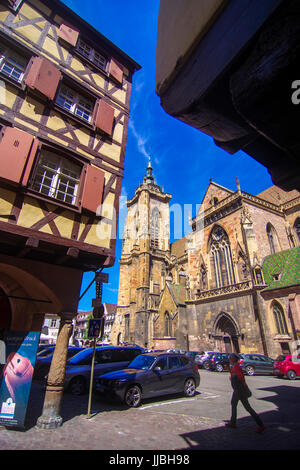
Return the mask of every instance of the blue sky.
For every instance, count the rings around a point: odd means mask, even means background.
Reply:
[[[211,138],[166,114],[160,104],[160,100],[155,91],[156,37],[159,0],[144,1],[138,0],[86,0],[64,0],[65,4],[141,65],[142,69],[134,74],[130,108],[130,117],[122,192],[124,198],[132,198],[135,190],[143,178],[147,161],[147,154],[151,154],[152,165],[157,183],[172,195],[172,204],[191,204],[193,217],[196,211],[196,205],[201,203],[211,177],[214,182],[233,190],[236,190],[236,177],[239,178],[241,189],[252,194],[257,194],[273,184],[267,170],[249,156],[242,152],[230,155],[216,146]],[[116,261],[114,267],[106,270],[109,276],[109,283],[104,285],[102,302],[117,303],[119,271],[119,260],[121,253],[121,240],[118,236],[116,251]],[[79,310],[91,310],[91,300],[95,295],[94,284],[79,303]],[[83,276],[82,293],[93,277],[90,272]],[[126,213],[124,204],[121,204],[120,221],[122,226]]]

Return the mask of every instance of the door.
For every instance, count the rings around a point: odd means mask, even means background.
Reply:
[[[231,341],[229,336],[224,336],[224,340],[225,350],[226,353],[230,353],[232,352],[232,348]]]
[[[263,360],[261,356],[257,355],[251,355],[250,358],[251,358],[252,364],[255,370],[255,373],[262,374],[265,372],[266,372],[266,365]]]
[[[177,356],[172,356],[174,357],[169,357],[169,371],[170,377],[168,382],[169,388],[170,393],[174,393],[183,390],[183,388],[186,376],[186,368],[181,360],[181,358]]]
[[[263,369],[265,374],[272,374],[273,372],[274,367],[273,365],[273,361],[269,358],[265,356],[261,356],[261,359],[263,363]]]
[[[168,360],[169,358],[166,356],[158,359],[153,366],[151,370],[152,374],[149,380],[149,392],[152,396],[156,395],[160,395],[165,393],[169,390],[172,379],[169,369]]]

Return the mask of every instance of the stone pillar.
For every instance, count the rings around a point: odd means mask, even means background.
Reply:
[[[48,377],[42,417],[39,417],[36,426],[45,429],[55,429],[62,425],[62,419],[60,415],[60,408],[63,394],[66,362],[69,339],[72,333],[72,320],[76,314],[72,313],[60,313],[61,320],[60,327]]]

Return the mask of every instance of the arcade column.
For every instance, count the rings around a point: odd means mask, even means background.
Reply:
[[[76,314],[72,313],[60,313],[61,320],[60,327],[48,377],[43,410],[43,414],[37,419],[37,427],[45,429],[54,429],[60,427],[62,424],[62,418],[60,415],[60,410],[64,387],[64,383],[66,362],[69,339],[72,333],[73,326],[72,321]]]

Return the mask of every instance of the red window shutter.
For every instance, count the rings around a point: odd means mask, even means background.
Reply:
[[[87,168],[85,181],[83,190],[82,199],[82,208],[86,209],[96,214],[98,207],[102,204],[102,199],[104,183],[104,172],[97,168],[90,165]]]
[[[18,183],[26,184],[27,183],[30,170],[37,148],[37,140],[30,134],[15,128],[7,127],[0,143],[0,174],[1,178]],[[24,177],[27,172],[28,176]]]
[[[102,99],[96,103],[96,105],[94,117],[94,122],[95,126],[99,128],[101,130],[110,135],[112,135],[113,124],[114,120],[114,108],[107,103]]]
[[[123,69],[121,65],[115,59],[111,58],[110,65],[109,74],[120,83],[122,84],[123,78]]]
[[[55,65],[46,59],[39,57],[33,57],[30,68],[27,77],[25,78],[25,82],[30,88],[35,89],[42,93],[44,95],[53,100],[56,93],[57,88],[62,75]]]
[[[74,27],[64,23],[62,23],[58,31],[58,37],[62,39],[73,46],[75,46],[77,42],[79,34],[79,31],[75,28]]]

